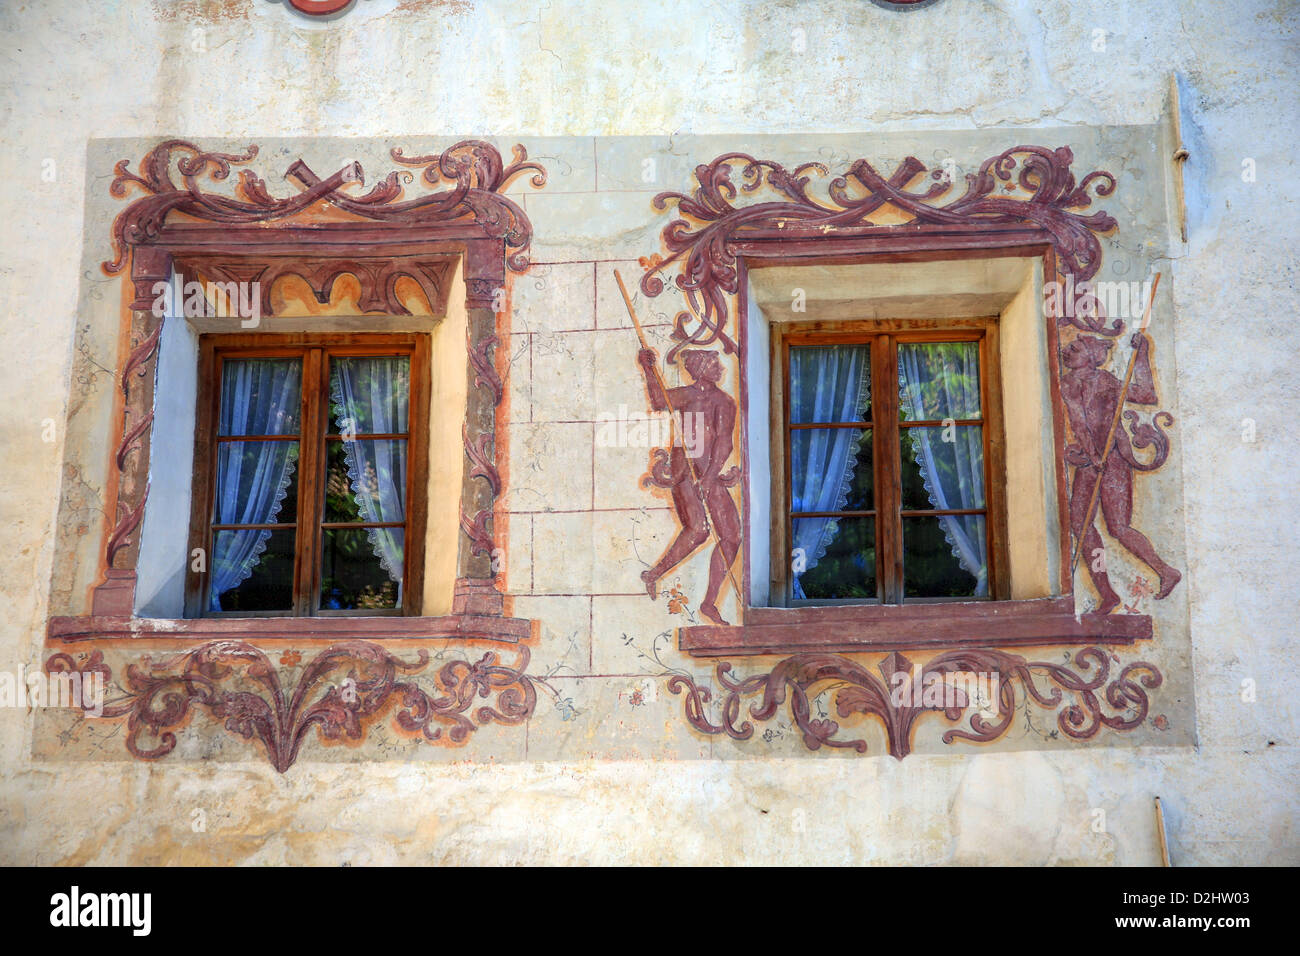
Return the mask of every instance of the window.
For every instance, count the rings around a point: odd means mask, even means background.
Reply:
[[[784,427],[783,468],[773,470],[784,486],[772,498],[784,502],[784,553],[790,554],[789,573],[779,587],[789,604],[938,602],[981,600],[998,596],[1001,495],[994,492],[1000,470],[1000,417],[990,411],[990,387],[996,387],[993,320],[967,320],[947,329],[940,323],[892,323],[888,332],[871,322],[822,325],[816,332],[788,331],[781,338],[780,353]]]
[[[186,606],[195,615],[300,616],[418,614],[423,574],[423,490],[426,484],[428,364],[427,335],[205,335],[201,340],[200,389],[192,543],[207,558],[192,565]]]

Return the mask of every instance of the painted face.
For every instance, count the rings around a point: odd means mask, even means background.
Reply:
[[[688,373],[697,381],[708,381],[716,383],[722,378],[724,369],[715,352],[704,352],[693,350],[683,355],[684,364]]]
[[[1106,356],[1110,343],[1090,336],[1079,336],[1068,344],[1062,351],[1062,361],[1068,368],[1083,368],[1099,366]]]

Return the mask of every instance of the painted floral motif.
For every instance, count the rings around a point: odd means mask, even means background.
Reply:
[[[726,153],[694,169],[698,187],[693,193],[665,192],[654,197],[655,208],[662,210],[674,204],[681,216],[664,227],[661,237],[669,255],[649,265],[640,283],[643,294],[655,298],[666,288],[661,274],[672,265],[681,264],[674,283],[685,295],[689,309],[678,314],[672,336],[676,343],[665,358],[672,364],[681,350],[720,343],[728,354],[738,350],[727,329],[732,309],[729,300],[740,291],[736,242],[774,233],[791,240],[813,237],[830,238],[873,227],[870,216],[887,205],[913,218],[900,229],[921,226],[982,228],[1031,223],[1051,235],[1063,268],[1081,281],[1093,278],[1100,266],[1101,249],[1097,234],[1110,232],[1118,225],[1113,217],[1102,211],[1084,215],[1094,196],[1111,196],[1117,181],[1108,171],[1092,171],[1077,182],[1071,170],[1073,155],[1071,149],[1021,145],[985,160],[976,174],[967,175],[965,192],[942,206],[935,202],[954,186],[944,169],[931,170],[916,157],[908,157],[886,178],[864,159],[855,160],[845,174],[830,180],[824,197],[810,193],[811,175],[829,176],[829,167],[814,161],[792,169],[739,152]],[[1086,331],[1104,331],[1103,314],[1070,315],[1069,322]],[[782,198],[745,205],[733,204],[740,193],[753,193],[766,188]],[[738,187],[731,177],[738,167],[742,182]],[[1025,199],[999,193],[1009,194],[1023,191]]]
[[[920,716],[936,710],[955,726],[941,736],[946,745],[959,739],[984,744],[1005,735],[1018,709],[1016,685],[1020,686],[1025,701],[1057,715],[1057,728],[1045,736],[1056,739],[1058,732],[1074,740],[1093,738],[1103,726],[1117,732],[1129,731],[1145,722],[1150,706],[1146,691],[1159,687],[1164,681],[1158,669],[1145,661],[1131,662],[1112,677],[1111,664],[1119,659],[1112,653],[1092,646],[1080,649],[1066,665],[1034,661],[995,650],[952,651],[937,656],[915,672],[910,660],[895,651],[879,664],[879,677],[856,661],[836,654],[799,654],[782,661],[769,671],[742,678],[733,676],[730,662],[718,663],[715,676],[725,693],[715,709],[711,691],[680,671],[668,677],[668,690],[683,695],[686,719],[699,732],[748,741],[754,734],[754,721],[770,721],[788,699],[789,713],[807,749],[847,748],[863,754],[869,749],[865,739],[839,737],[843,725],[819,709],[814,717],[814,688],[832,684],[835,714],[842,720],[857,715],[874,716],[884,724],[890,754],[900,760],[911,752],[914,727]],[[961,673],[996,674],[997,686],[992,702],[953,697],[936,704],[897,693],[903,677],[923,681]],[[742,700],[757,696],[747,710],[753,721],[742,716]]]
[[[529,659],[529,649],[520,646],[521,660],[516,668],[499,662],[496,652],[487,652],[477,662],[458,658],[441,664],[430,691],[407,676],[423,671],[430,663],[428,651],[421,650],[410,664],[373,642],[349,641],[330,646],[307,663],[294,687],[283,686],[280,673],[259,649],[240,641],[213,641],[156,664],[149,658],[128,667],[125,693],[103,704],[103,718],[126,718],[126,749],[138,758],[156,760],[172,752],[179,742],[174,731],[189,722],[191,708],[204,708],[231,732],[247,740],[258,738],[275,768],[283,773],[295,762],[308,731],[314,726],[322,740],[362,739],[370,722],[395,703],[394,722],[404,733],[429,741],[464,742],[473,731],[488,723],[521,724],[535,712],[536,692],[533,680],[525,674]],[[98,650],[78,661],[65,652],[52,655],[45,663],[47,673],[99,671],[107,686],[113,674]],[[298,651],[285,651],[281,665],[298,656]]]

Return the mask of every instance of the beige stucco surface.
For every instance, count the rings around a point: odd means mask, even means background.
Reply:
[[[113,210],[103,138],[279,142],[257,164],[268,179],[302,150],[319,169],[338,168],[345,138],[366,137],[365,145],[446,146],[458,134],[524,142],[553,172],[548,189],[527,197],[540,267],[515,284],[512,356],[528,352],[529,375],[511,375],[508,506],[512,514],[508,575],[515,613],[548,621],[536,666],[544,673],[639,674],[619,629],[666,612],[624,592],[640,563],[603,559],[629,531],[608,514],[648,504],[624,462],[574,470],[565,456],[591,430],[574,411],[638,400],[625,378],[602,379],[595,356],[629,369],[634,353],[611,279],[598,261],[634,260],[657,249],[641,161],[655,157],[658,188],[688,188],[691,167],[730,147],[791,162],[817,157],[838,167],[861,155],[886,171],[911,151],[948,144],[968,164],[1023,140],[1071,143],[1083,173],[1103,163],[1121,178],[1161,177],[1156,155],[1170,72],[1183,74],[1191,241],[1169,245],[1147,189],[1121,190],[1106,207],[1119,219],[1121,245],[1108,248],[1108,269],[1159,264],[1168,274],[1154,336],[1162,405],[1175,413],[1174,461],[1139,490],[1138,518],[1187,575],[1161,624],[1169,694],[1189,696],[1169,734],[1043,751],[918,753],[905,760],[814,755],[790,745],[729,760],[690,732],[661,684],[631,722],[621,702],[637,678],[589,682],[580,719],[549,718],[521,737],[488,729],[472,753],[437,751],[349,763],[347,751],[312,749],[284,776],[244,743],[219,734],[151,766],[127,759],[118,739],[54,761],[47,715],[0,707],[0,860],[7,862],[646,862],[1151,863],[1158,857],[1151,797],[1164,800],[1174,863],[1295,863],[1297,785],[1294,570],[1295,375],[1294,157],[1297,4],[1137,3],[946,2],[904,15],[857,3],[508,6],[372,0],[331,25],[306,25],[267,0],[121,2],[100,10],[62,1],[3,8],[5,177],[0,295],[5,333],[0,368],[12,398],[0,427],[6,473],[0,579],[8,608],[0,625],[0,669],[36,666],[50,607],[76,608],[76,570],[92,563],[98,539],[67,520],[79,510],[97,527],[96,495],[78,465],[106,455],[111,377],[90,359],[114,354],[114,329],[88,319],[114,309],[118,286],[93,273]],[[637,520],[642,551],[661,548],[673,528],[661,510]],[[609,511],[556,514],[575,495]],[[556,309],[581,294],[586,310],[558,317]],[[699,561],[682,573],[698,597]]]

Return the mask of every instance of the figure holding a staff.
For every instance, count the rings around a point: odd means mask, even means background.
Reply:
[[[731,569],[739,550],[742,532],[739,512],[729,490],[739,479],[739,468],[722,471],[733,452],[737,406],[733,398],[717,386],[724,372],[716,351],[694,349],[681,351],[683,367],[693,380],[691,384],[669,389],[659,372],[655,350],[649,348],[620,275],[615,274],[641,344],[637,360],[644,373],[650,405],[655,412],[667,411],[675,422],[670,450],[656,449],[649,482],[670,489],[680,530],[656,564],[640,575],[651,598],[656,597],[658,580],[712,538],[716,546],[710,559],[707,589],[699,611],[715,624],[726,625],[716,604],[724,582],[730,578],[739,600],[742,593]],[[676,439],[677,430],[691,428],[690,441]]]
[[[1134,556],[1148,565],[1160,578],[1156,599],[1165,598],[1181,580],[1181,573],[1162,560],[1147,537],[1132,526],[1134,472],[1153,472],[1168,459],[1169,440],[1160,427],[1172,424],[1172,415],[1158,411],[1151,424],[1140,423],[1136,411],[1123,411],[1126,402],[1154,406],[1158,401],[1150,364],[1150,344],[1145,334],[1160,277],[1157,273],[1141,324],[1130,340],[1133,349],[1124,382],[1102,367],[1112,346],[1109,340],[1080,334],[1060,351],[1065,370],[1060,387],[1075,441],[1065,449],[1066,462],[1075,468],[1071,483],[1070,520],[1076,543],[1071,569],[1086,555],[1089,573],[1100,598],[1099,613],[1109,613],[1122,603],[1107,576],[1101,536],[1094,524],[1099,503],[1108,533]],[[1155,455],[1149,463],[1138,460],[1134,448],[1155,447]],[[1132,436],[1120,424],[1121,418],[1131,424]]]

